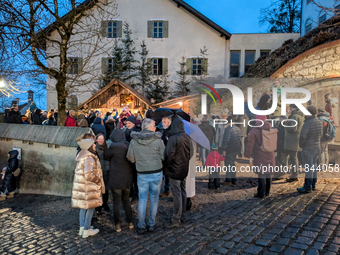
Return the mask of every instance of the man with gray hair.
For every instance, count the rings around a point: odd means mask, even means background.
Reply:
[[[147,118],[142,123],[142,132],[132,132],[131,135],[132,139],[126,156],[129,161],[136,164],[139,201],[138,206],[138,219],[137,234],[143,234],[148,230],[149,232],[153,232],[155,228],[155,220],[158,208],[158,204],[163,174],[163,167],[162,162],[164,158],[164,144],[161,138],[161,133],[155,131],[156,129],[154,120]],[[150,204],[149,219],[147,225],[145,224],[146,208],[149,191],[150,193]]]
[[[167,144],[171,131],[170,133],[171,125],[172,120],[170,116],[164,116],[162,119],[162,125],[163,129],[161,129],[162,136],[161,138],[163,141],[165,146],[167,146]],[[166,197],[171,195],[170,190],[171,185],[170,182],[170,178],[164,175],[164,189],[163,193],[160,194],[160,197]]]

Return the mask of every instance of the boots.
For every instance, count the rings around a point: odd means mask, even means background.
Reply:
[[[9,191],[9,195],[5,198],[13,198],[14,197],[14,193],[10,192]]]
[[[6,195],[1,195],[0,197],[0,201],[4,201],[6,199]]]
[[[82,238],[86,238],[90,236],[96,235],[99,231],[99,229],[90,229],[88,230],[84,230],[82,236]]]

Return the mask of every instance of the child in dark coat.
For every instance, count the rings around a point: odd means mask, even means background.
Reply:
[[[209,172],[209,179],[208,188],[211,189],[219,189],[220,187],[220,180],[219,171],[221,171],[220,166],[220,161],[224,161],[224,157],[218,153],[218,146],[214,144],[213,144],[211,148],[212,150],[207,157],[205,162],[205,166],[209,169],[207,169]]]
[[[4,168],[1,175],[3,180],[2,181],[1,192],[0,201],[2,201],[6,199],[6,198],[10,198],[14,197],[14,192],[16,189],[15,177],[13,174],[14,171],[17,170],[18,166],[19,166],[19,162],[17,158],[18,154],[18,150],[13,150],[8,153],[8,167]]]

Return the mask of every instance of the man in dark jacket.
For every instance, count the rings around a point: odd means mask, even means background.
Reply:
[[[33,124],[36,125],[42,125],[41,116],[41,110],[37,108],[38,109],[35,109],[33,116]]]
[[[326,167],[329,163],[328,145],[329,141],[324,136],[321,138],[321,142],[320,147],[321,151],[320,156],[318,162],[321,166],[322,168],[326,168]],[[331,120],[330,118],[330,114],[322,108],[319,108],[318,110],[318,114],[317,116],[322,123],[323,125],[323,131],[324,133],[326,128],[327,129],[328,124]],[[324,118],[328,119],[328,122],[327,121],[321,119],[319,118]]]
[[[102,119],[100,117],[96,117],[94,121],[91,127],[91,128],[95,135],[99,134],[100,133],[104,134],[105,140],[106,138],[106,131],[104,125],[100,124],[102,123]]]
[[[6,108],[3,116],[3,123],[7,123],[8,114],[10,111],[10,109],[8,108]]]
[[[191,143],[190,137],[185,133],[184,127],[184,123],[179,119],[175,119],[171,125],[171,136],[170,136],[165,150],[164,157],[165,168],[164,169],[164,174],[170,178],[171,187],[174,204],[174,208],[171,227],[177,227],[180,225],[181,221],[185,221],[186,204],[187,200],[186,193],[186,178],[188,174],[189,166],[189,161],[192,156]]]
[[[107,136],[107,140],[109,139],[111,134],[115,128],[116,124],[115,126],[115,121],[112,116],[108,116],[107,120],[105,122],[105,127]]]
[[[210,145],[214,144],[216,132],[215,128],[213,126],[209,125],[209,121],[207,117],[204,117],[199,126],[199,127],[208,139],[210,143]],[[204,148],[201,148],[202,158],[202,164],[205,165],[205,161],[208,154],[208,150]]]
[[[228,170],[226,174],[226,178],[225,180],[226,184],[230,184],[230,181],[232,184],[236,184],[236,171],[232,171],[232,168],[236,168],[235,167],[236,156],[240,153],[242,145],[241,138],[241,132],[240,128],[233,124],[233,125],[228,126],[225,130],[223,137],[222,148],[223,152],[223,156],[225,156],[225,166]],[[236,116],[233,117],[233,122],[235,122],[236,118]]]
[[[11,108],[11,109],[8,113],[7,118],[7,122],[5,123],[22,124],[23,122],[21,116],[21,114],[18,109],[18,106],[16,105]]]
[[[4,178],[2,182],[1,191],[0,201],[2,201],[6,199],[6,198],[10,198],[14,197],[14,192],[16,189],[15,176],[14,178],[13,172],[18,169],[19,163],[19,162],[17,158],[18,154],[18,150],[14,150],[9,152],[8,153],[8,164],[7,168],[2,171],[2,174],[4,174]]]
[[[170,116],[167,116],[162,118],[162,125],[163,129],[161,131],[162,135],[161,139],[163,140],[165,146],[167,146],[167,143],[169,138],[171,134],[171,124],[172,120]],[[166,197],[171,195],[170,190],[171,185],[170,182],[170,178],[164,175],[164,189],[163,193],[160,194],[160,197]]]
[[[323,135],[323,131],[322,122],[315,116],[317,112],[315,106],[308,106],[307,109],[312,115],[312,116],[307,117],[301,131],[299,142],[299,144],[302,149],[302,158],[303,164],[305,171],[305,182],[303,187],[296,189],[301,193],[310,193],[312,189],[315,190],[315,186],[317,181],[317,161],[320,154],[320,140]]]

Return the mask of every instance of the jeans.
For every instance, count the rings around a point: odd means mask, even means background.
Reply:
[[[80,227],[84,227],[84,230],[88,230],[90,229],[92,217],[95,210],[95,208],[90,208],[88,209],[80,209],[79,217]]]
[[[323,165],[327,165],[328,167],[329,162],[328,145],[329,142],[327,141],[321,141],[321,153],[319,157],[319,161],[318,161],[322,168],[325,167],[325,168],[327,167]]]
[[[141,174],[137,173],[137,180],[139,193],[138,214],[138,228],[145,228],[146,226],[145,220],[146,214],[146,207],[148,198],[148,194],[150,190],[150,207],[148,223],[147,225],[151,227],[155,225],[155,219],[157,214],[159,197],[160,192],[161,188],[163,172],[148,174]]]
[[[170,192],[170,188],[171,186],[170,182],[170,178],[164,175],[164,192]]]
[[[320,153],[320,149],[315,149],[305,150],[305,148],[302,152],[302,157],[303,165],[305,168],[305,183],[304,185],[305,189],[310,190],[313,186],[314,188],[317,181],[317,161]]]
[[[185,219],[186,205],[187,201],[186,190],[186,180],[178,180],[170,179],[174,204],[174,209],[173,213],[172,222],[175,224],[179,224],[181,223],[181,219],[183,220]]]
[[[206,159],[208,154],[208,150],[204,148],[201,148],[202,156],[202,164],[204,167]]]
[[[226,173],[226,177],[225,182],[235,182],[236,180],[236,170],[234,173],[231,169],[235,167],[236,156],[238,155],[238,152],[235,152],[231,153],[227,153],[225,157],[225,161]],[[229,168],[230,166],[230,170]]]
[[[271,186],[271,174],[258,174],[258,187],[257,191],[258,195],[262,197],[266,195],[269,195]]]
[[[112,189],[113,201],[114,221],[115,225],[119,224],[121,221],[121,202],[123,203],[123,207],[125,211],[126,217],[128,223],[132,223],[133,222],[132,217],[132,211],[131,206],[129,200],[130,192],[130,188],[126,189],[122,189],[124,190],[118,189]]]
[[[298,176],[298,154],[297,156],[298,152],[296,151],[288,150],[287,153],[289,154],[290,160],[290,164],[291,162],[293,169],[292,167],[292,172],[290,178],[297,178]]]

